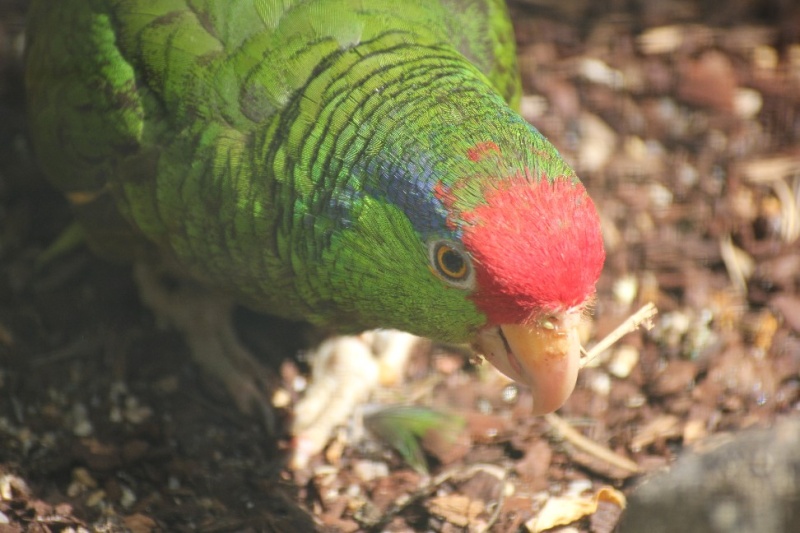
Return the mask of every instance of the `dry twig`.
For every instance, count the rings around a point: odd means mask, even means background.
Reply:
[[[646,304],[621,324],[589,350],[585,352],[581,362],[581,368],[585,367],[589,362],[611,346],[625,335],[636,330],[639,326],[643,325],[648,330],[653,328],[652,319],[657,313],[657,309],[652,302]]]
[[[410,506],[428,496],[438,489],[443,484],[453,479],[464,479],[480,471],[485,471],[491,473],[500,479],[501,484],[505,483],[507,476],[507,471],[495,465],[487,464],[475,464],[466,468],[462,466],[447,470],[436,476],[431,478],[420,488],[412,493],[403,495],[375,521],[359,520],[361,527],[369,531],[379,531],[394,518]],[[497,508],[490,518],[486,526],[480,533],[489,531],[498,518],[505,499],[505,486],[501,485],[497,503]]]
[[[622,470],[635,474],[639,472],[639,468],[637,464],[629,459],[618,454],[586,437],[576,430],[566,421],[554,413],[545,415],[545,419],[559,436],[576,448],[595,457],[600,460]]]

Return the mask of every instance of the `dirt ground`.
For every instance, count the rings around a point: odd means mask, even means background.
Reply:
[[[390,395],[459,414],[467,423],[455,447],[425,442],[431,465],[430,476],[411,469],[391,449],[370,435],[345,427],[323,454],[302,470],[288,471],[285,418],[270,435],[259,421],[240,414],[222,390],[199,374],[178,334],[160,326],[139,302],[128,266],[103,263],[82,247],[47,261],[41,256],[71,220],[66,204],[42,181],[26,138],[21,71],[25,0],[0,1],[0,532],[25,531],[328,531],[525,531],[610,532],[618,525],[623,500],[643,478],[720,435],[773,426],[778,420],[798,416],[800,393],[800,7],[793,0],[677,1],[518,0],[512,4],[526,94],[522,113],[555,143],[581,175],[602,214],[608,259],[600,284],[588,348],[648,301],[659,307],[651,329],[629,334],[583,369],[575,394],[555,417],[530,417],[530,395],[461,355],[437,347],[415,360],[402,387]],[[294,328],[242,311],[237,319],[244,338],[255,348]],[[286,361],[267,361],[289,391],[306,367],[285,341]],[[765,525],[763,531],[791,531]]]

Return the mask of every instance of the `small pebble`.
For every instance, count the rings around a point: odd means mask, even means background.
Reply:
[[[756,116],[761,110],[763,103],[763,99],[760,92],[747,88],[739,88],[734,95],[734,112],[740,117],[746,119],[750,119]]]
[[[89,507],[95,507],[101,504],[105,500],[106,496],[106,492],[103,489],[92,492],[85,501],[85,504]]]
[[[620,345],[613,353],[611,358],[607,366],[608,371],[614,376],[620,379],[626,379],[638,363],[639,359],[639,350],[633,346],[627,345]]]
[[[136,503],[137,499],[135,494],[131,488],[126,486],[122,486],[122,494],[120,500],[120,505],[128,510],[130,508]]]
[[[638,292],[638,282],[637,277],[633,274],[629,274],[620,277],[615,280],[613,287],[613,293],[616,301],[621,304],[628,306],[632,304],[636,297]]]
[[[88,408],[82,403],[78,402],[73,405],[71,410],[72,426],[72,431],[75,436],[82,437],[87,437],[93,433],[94,429],[88,415]]]
[[[647,30],[640,35],[637,40],[638,48],[645,54],[650,55],[671,53],[677,50],[682,44],[684,40],[685,28],[679,25],[670,25],[652,28]]]
[[[389,470],[388,465],[384,462],[380,462],[364,460],[360,460],[355,462],[353,466],[353,473],[365,482],[389,476]]]

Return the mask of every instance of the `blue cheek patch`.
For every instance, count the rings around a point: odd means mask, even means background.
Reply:
[[[456,239],[460,237],[460,231],[455,231],[446,225],[447,211],[434,192],[438,179],[433,170],[433,165],[423,154],[418,161],[406,161],[401,163],[373,160],[362,169],[353,171],[362,175],[354,181],[360,181],[363,185],[364,193],[375,198],[394,204],[407,216],[416,232],[424,239],[434,235]]]

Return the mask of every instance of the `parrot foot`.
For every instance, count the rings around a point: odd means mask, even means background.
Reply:
[[[161,272],[150,264],[139,262],[134,265],[134,274],[142,302],[153,311],[158,320],[177,329],[184,336],[194,360],[206,374],[222,382],[240,411],[261,416],[268,431],[273,434],[275,427],[275,415],[270,392],[275,389],[275,379],[240,341],[232,323],[233,301],[190,282],[174,284],[165,283]]]
[[[305,467],[310,459],[326,446],[336,427],[345,423],[359,404],[364,402],[377,387],[396,384],[401,380],[409,357],[422,339],[407,333],[395,330],[373,330],[354,336],[342,336],[329,339],[320,344],[310,359],[312,366],[310,385],[304,396],[295,406],[292,433],[294,437],[293,455],[289,467],[296,470]]]

